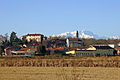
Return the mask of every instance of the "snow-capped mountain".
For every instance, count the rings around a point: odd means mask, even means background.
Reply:
[[[82,38],[94,38],[93,33],[91,35],[91,32],[84,31],[80,31],[79,37]],[[90,34],[89,35],[89,33],[90,33]]]
[[[120,39],[120,36],[112,36],[110,37],[108,38],[110,39]]]
[[[92,33],[94,32],[88,31],[80,31],[80,34],[81,38],[89,38],[102,39],[106,39],[108,37],[104,36],[100,36],[96,34]]]
[[[59,37],[76,37],[76,35],[77,31],[72,31],[74,32],[68,32],[62,33],[56,36]]]
[[[120,36],[115,36],[107,37],[109,36],[105,37],[107,36],[101,36],[97,35],[90,31],[85,31],[81,30],[83,31],[78,31],[79,35],[78,33],[79,37],[80,38],[84,38],[89,39],[89,38],[102,39],[120,39]],[[76,37],[76,35],[77,31],[72,31],[74,32],[67,32],[56,35],[52,35],[52,37],[56,37],[54,36],[59,37],[66,37],[64,38],[71,37]]]
[[[79,31],[78,33],[80,34],[78,34],[80,38],[88,38],[86,39],[92,38],[96,38],[96,39],[100,38],[104,38],[105,37],[101,37],[89,31]],[[68,32],[62,33],[57,35],[57,37],[66,37],[64,38],[71,37],[76,37],[76,35],[77,31],[72,31],[74,32]],[[52,37],[55,37],[55,35],[52,35]]]

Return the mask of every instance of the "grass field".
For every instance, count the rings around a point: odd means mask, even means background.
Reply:
[[[120,68],[112,68],[96,67],[0,67],[0,80],[120,80]]]
[[[120,68],[120,56],[110,57],[36,57],[32,56],[34,57],[0,57],[0,67],[115,67]]]

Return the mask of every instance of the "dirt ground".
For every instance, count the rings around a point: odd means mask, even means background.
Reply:
[[[0,67],[0,80],[120,80],[120,68],[112,68],[96,67]]]

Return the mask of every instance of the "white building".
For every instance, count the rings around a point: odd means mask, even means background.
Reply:
[[[44,35],[40,34],[28,34],[23,36],[22,35],[22,39],[27,40],[29,42],[32,40],[34,40],[38,42],[42,42],[44,39],[45,38]]]

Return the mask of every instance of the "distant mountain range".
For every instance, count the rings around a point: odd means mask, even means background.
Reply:
[[[110,36],[112,37],[108,37],[111,39],[120,39],[120,36]]]
[[[104,36],[100,36],[96,34],[92,33],[94,32],[88,31],[79,31],[79,36],[80,38],[84,38],[89,39],[89,38],[102,39],[120,39],[120,36],[112,36],[108,37]],[[54,36],[59,37],[66,37],[64,38],[71,37],[76,37],[76,32],[78,31],[75,31],[71,32],[67,32],[56,35],[52,35],[52,37],[56,37]]]

